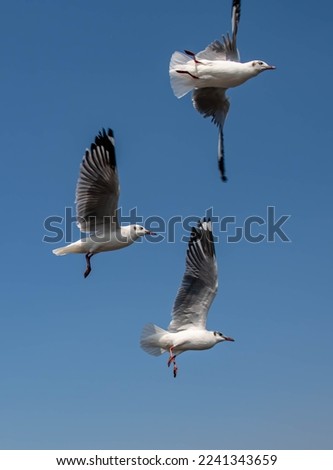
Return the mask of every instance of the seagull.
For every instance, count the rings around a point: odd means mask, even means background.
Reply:
[[[203,350],[211,348],[220,342],[235,340],[217,331],[207,331],[206,326],[207,314],[216,294],[218,286],[217,267],[211,221],[204,219],[198,222],[198,226],[192,229],[187,251],[185,273],[173,307],[172,318],[167,331],[153,324],[147,324],[143,329],[140,342],[142,349],[149,354],[158,356],[165,352],[169,352],[168,367],[173,363],[173,374],[175,378],[177,374],[176,356],[188,350]]]
[[[100,252],[117,250],[130,245],[140,237],[146,235],[154,235],[156,234],[139,225],[120,226],[118,221],[117,210],[120,189],[116,162],[114,132],[110,129],[102,129],[96,137],[90,148],[86,150],[81,164],[79,176],[76,188],[76,198],[77,224],[81,232],[89,232],[88,236],[66,246],[53,250],[54,255],[61,256],[71,253],[80,253],[86,255],[86,269],[84,273],[85,278],[90,274],[91,268],[90,260],[93,255]]]
[[[211,117],[212,122],[218,126],[219,133],[218,148],[218,166],[222,180],[227,181],[224,162],[224,147],[223,126],[230,107],[229,99],[226,93],[227,89],[239,86],[248,80],[267,70],[272,70],[276,67],[261,60],[257,60],[241,63],[236,41],[241,9],[241,0],[233,0],[232,7],[232,35],[222,36],[222,41],[216,40],[204,50],[197,54],[185,49],[185,54],[177,51],[172,54],[169,69],[171,86],[176,97],[181,98],[193,89],[192,100],[194,108],[205,117]]]

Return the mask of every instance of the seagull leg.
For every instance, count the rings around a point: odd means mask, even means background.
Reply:
[[[90,274],[91,270],[90,258],[93,256],[93,253],[87,253],[85,259],[86,257],[86,271],[84,273],[84,278],[85,278]]]
[[[173,374],[174,378],[176,378],[177,374],[178,368],[174,359]],[[176,357],[175,355],[174,358]]]
[[[170,367],[171,363],[174,363],[175,365],[175,357],[176,357],[173,353],[174,346],[171,346],[169,350],[169,355],[170,353],[168,361],[168,367]]]
[[[176,70],[177,73],[181,73],[190,75],[191,77],[195,79],[199,79],[200,78],[192,74],[188,71],[180,70]]]
[[[175,379],[177,375],[178,366],[177,368],[176,361],[176,355],[173,354],[173,351],[174,347],[170,347],[169,352],[170,355],[168,361],[168,366],[169,368],[172,362],[173,364],[173,375]]]
[[[184,50],[185,54],[186,54],[193,58],[193,59],[196,64],[204,64],[198,60],[197,61],[196,55],[192,52],[188,50]]]
[[[195,54],[193,52],[186,50],[183,51],[188,55],[193,58],[193,59],[196,64],[202,64],[202,62],[198,61],[196,58]],[[187,71],[181,70],[176,70],[177,73],[185,73],[189,75],[193,78],[195,79],[199,79],[200,78],[196,76]]]

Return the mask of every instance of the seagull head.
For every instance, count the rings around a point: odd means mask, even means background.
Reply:
[[[215,338],[216,343],[224,341],[230,341],[234,342],[235,340],[233,338],[226,336],[222,333],[217,331],[214,331],[213,334]]]
[[[255,60],[251,62],[251,66],[255,76],[262,72],[266,70],[272,70],[276,69],[276,67],[272,65],[270,65],[263,61],[259,60]]]
[[[136,239],[142,236],[147,235],[156,235],[155,233],[149,230],[144,228],[143,226],[137,225],[131,225],[131,234],[134,239]]]

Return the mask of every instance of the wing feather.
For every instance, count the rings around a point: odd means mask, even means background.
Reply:
[[[230,103],[228,98],[226,95],[226,90],[222,88],[206,87],[208,88],[197,88],[193,90],[192,99],[193,104],[196,110],[201,113],[205,117],[211,117],[212,121],[219,127],[218,153],[218,164],[222,180],[226,181],[227,179],[225,175],[224,150],[223,126],[230,107]]]
[[[210,44],[202,51],[195,55],[198,60],[200,59],[213,60],[227,60],[239,62],[240,60],[239,52],[237,48],[237,35],[241,12],[241,0],[233,0],[232,6],[231,19],[232,30],[231,37],[227,34],[226,36],[222,36],[222,41],[216,40]]]
[[[168,330],[172,332],[180,331],[190,328],[205,328],[208,311],[217,291],[218,286],[217,273],[217,267],[211,220],[206,221],[204,220],[199,222],[197,227],[193,227],[187,251],[185,273],[173,307],[172,318]]]
[[[110,129],[106,132],[104,128],[96,137],[90,148],[86,150],[81,164],[79,176],[76,189],[76,198],[77,224],[82,232],[91,232],[109,230],[114,230],[118,227],[117,210],[120,189],[117,169],[113,131]]]

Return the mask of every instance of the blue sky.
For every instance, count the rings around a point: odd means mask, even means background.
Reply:
[[[228,184],[219,181],[216,159],[217,129],[193,110],[189,96],[177,101],[169,86],[168,65],[172,51],[186,48],[197,52],[230,29],[230,0],[189,1],[30,1],[2,2],[0,19],[1,87],[2,222],[0,348],[1,377],[0,398],[0,448],[5,449],[219,449],[227,448],[310,449],[332,448],[332,418],[332,243],[331,76],[331,33],[332,3],[324,0],[319,8],[315,2],[244,1],[238,41],[242,60],[261,59],[278,67],[229,92],[231,107],[224,129]],[[175,243],[154,244],[146,240],[127,249],[94,257],[92,275],[84,281],[84,256],[55,257],[50,251],[57,246],[43,243],[45,218],[64,215],[65,207],[74,207],[74,191],[82,153],[102,126],[114,128],[121,187],[120,204],[125,215],[135,206],[144,219],[155,214],[167,220],[174,216],[203,215],[210,206],[218,217],[235,216],[236,223],[224,234],[215,223],[220,288],[208,318],[208,328],[221,331],[237,340],[203,352],[189,352],[178,357],[179,375],[175,381],[166,365],[167,356],[156,358],[146,355],[139,347],[140,330],[149,321],[167,328],[173,303],[184,269],[186,245],[180,241],[185,232],[178,224]],[[227,237],[252,214],[265,219],[268,206],[275,206],[276,216],[291,215],[283,227],[291,241],[227,243]],[[265,233],[265,225],[253,227],[253,233]],[[79,238],[79,231],[73,228],[73,240]]]

